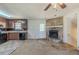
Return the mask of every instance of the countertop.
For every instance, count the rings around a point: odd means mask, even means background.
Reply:
[[[1,31],[1,33],[26,33],[28,31]]]

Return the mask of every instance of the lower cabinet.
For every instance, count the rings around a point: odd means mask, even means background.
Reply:
[[[7,35],[7,39],[10,40],[19,40],[19,33],[8,33]]]
[[[8,33],[7,36],[7,40],[25,40],[26,38],[26,33]]]

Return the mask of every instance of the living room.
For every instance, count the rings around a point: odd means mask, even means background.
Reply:
[[[10,3],[12,4],[7,3],[3,3],[1,4],[0,5],[0,16],[1,14],[0,21],[0,25],[1,31],[0,29],[1,35],[0,34],[1,40],[0,39],[1,44],[0,47],[1,49],[0,54],[3,55],[7,54],[7,55],[11,54],[18,55],[18,54],[25,55],[31,55],[29,54],[36,55],[50,55],[50,54],[52,55],[57,54],[55,55],[60,54],[58,55],[63,54],[79,54],[79,52],[77,51],[79,48],[79,36],[78,38],[79,30],[78,32],[79,26],[78,27],[79,22],[78,18],[79,14],[78,9],[79,11],[79,3],[61,3],[63,4],[59,3],[52,3],[54,4],[50,3]],[[59,51],[60,49],[60,53]],[[55,51],[57,52],[54,52]]]

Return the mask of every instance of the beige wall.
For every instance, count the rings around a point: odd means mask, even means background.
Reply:
[[[44,31],[40,31],[40,24],[45,24],[43,25],[46,26],[46,20],[44,19],[34,19],[30,20],[29,18],[28,23],[28,38],[31,39],[35,39],[46,38],[46,28],[44,27]]]

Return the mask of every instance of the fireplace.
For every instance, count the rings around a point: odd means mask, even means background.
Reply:
[[[48,41],[49,40],[54,42],[58,42],[56,43],[63,41],[63,27],[47,27],[46,32]]]
[[[57,39],[58,41],[58,30],[49,30],[49,37],[53,39]]]

